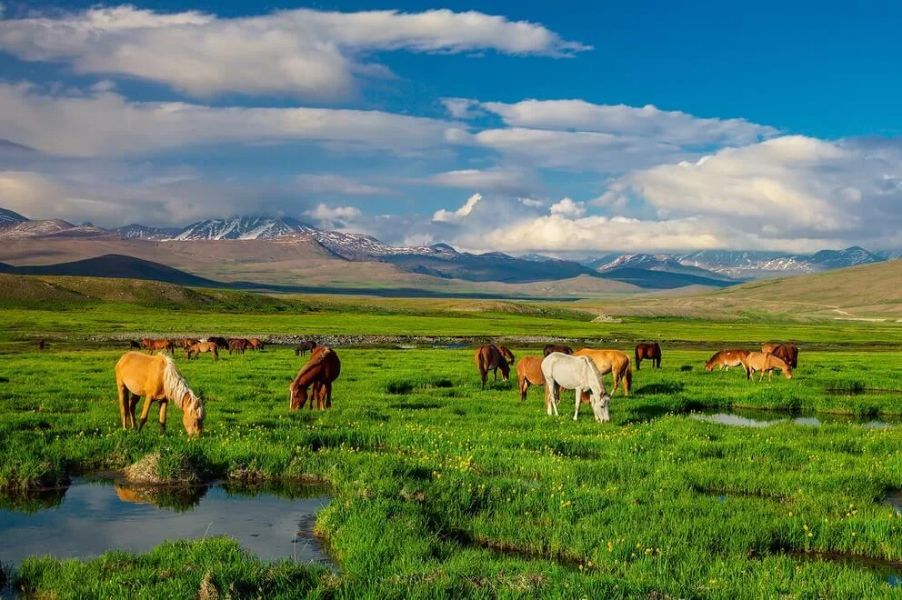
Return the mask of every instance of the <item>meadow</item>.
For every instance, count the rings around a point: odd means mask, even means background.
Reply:
[[[59,597],[128,595],[135,598],[195,596],[203,584],[238,597],[583,597],[642,598],[899,597],[902,568],[902,516],[885,498],[902,487],[902,425],[874,428],[863,421],[902,417],[898,373],[902,358],[898,327],[886,324],[723,323],[655,318],[596,324],[578,312],[526,309],[461,310],[427,303],[384,301],[370,311],[323,305],[287,313],[225,311],[210,313],[103,304],[83,310],[3,310],[0,370],[0,495],[4,507],[34,511],[41,506],[26,490],[65,482],[77,474],[120,469],[157,450],[164,457],[160,469],[190,468],[204,477],[252,484],[321,480],[329,483],[334,499],[319,515],[316,527],[339,566],[336,572],[290,563],[264,564],[224,538],[166,544],[143,556],[112,552],[92,561],[29,560],[12,574],[18,587],[40,595]],[[493,384],[481,392],[471,349],[338,348],[343,364],[331,412],[288,411],[287,386],[302,361],[287,347],[188,362],[179,351],[177,361],[189,383],[207,399],[208,415],[203,438],[189,441],[173,408],[168,431],[162,436],[153,416],[141,434],[119,431],[112,368],[124,345],[90,337],[105,334],[199,332],[209,330],[231,333],[295,333],[439,334],[482,337],[543,335],[610,340],[607,345],[629,350],[635,338],[665,339],[663,368],[635,371],[633,394],[611,399],[612,423],[595,424],[588,407],[572,422],[572,395],[565,395],[560,419],[545,416],[541,389],[531,388],[527,402],[519,402],[515,382]],[[804,342],[796,377],[750,384],[739,371],[705,373],[704,360],[727,343],[787,338]],[[765,427],[732,427],[698,419],[694,412],[763,409],[775,415],[798,411],[821,417],[819,427],[779,420]],[[48,351],[38,352],[33,342],[36,332],[55,335]],[[516,356],[542,351],[514,344]]]

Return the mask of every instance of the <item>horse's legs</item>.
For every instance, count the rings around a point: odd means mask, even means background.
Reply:
[[[575,395],[575,407],[573,419],[574,421],[578,420],[578,414],[582,396],[582,390],[580,387],[576,387],[574,391]]]
[[[138,431],[140,432],[145,424],[147,420],[152,401],[149,396],[145,396],[145,401],[143,406],[140,420],[138,426]]]
[[[160,401],[159,420],[161,433],[165,433],[167,412],[168,403],[166,400]]]
[[[483,389],[484,390],[487,379],[487,369],[484,369],[481,365],[480,367],[481,385],[481,389]]]
[[[530,383],[526,377],[521,378],[519,383],[520,397],[521,402],[526,400],[527,393]]]
[[[128,399],[130,395],[129,391],[122,382],[117,381],[117,392],[121,423],[123,429],[127,429],[126,414],[127,416]]]
[[[137,423],[135,415],[136,407],[140,400],[140,396],[136,394],[128,394],[127,411],[127,418],[128,426],[133,429],[137,429]]]

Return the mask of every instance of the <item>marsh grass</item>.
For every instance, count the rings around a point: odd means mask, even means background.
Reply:
[[[690,410],[743,408],[857,415],[901,415],[902,403],[895,392],[837,396],[824,391],[840,382],[867,380],[868,388],[894,389],[902,357],[897,351],[872,354],[855,350],[803,352],[794,380],[748,382],[741,371],[707,373],[699,367],[720,344],[713,341],[711,350],[665,350],[663,368],[635,372],[633,396],[614,395],[611,405],[612,424],[598,425],[585,410],[577,423],[567,417],[573,397],[565,394],[561,419],[545,417],[541,389],[531,389],[526,402],[519,401],[515,382],[497,383],[481,392],[470,350],[337,349],[343,362],[331,412],[286,412],[285,389],[301,363],[289,348],[222,357],[219,362],[176,360],[191,386],[205,391],[208,412],[203,439],[188,440],[174,408],[165,435],[149,425],[141,434],[119,431],[111,369],[122,350],[64,348],[3,354],[3,372],[11,379],[0,390],[0,456],[0,489],[8,493],[100,469],[120,469],[155,451],[179,465],[187,460],[208,478],[230,478],[266,485],[305,478],[329,481],[335,499],[320,513],[316,526],[342,568],[337,575],[298,565],[261,563],[224,539],[164,545],[140,557],[113,552],[90,562],[32,559],[18,569],[17,586],[66,598],[68,589],[105,597],[126,586],[134,598],[195,596],[207,571],[220,592],[232,587],[249,595],[335,597],[547,596],[632,597],[888,597],[895,593],[884,572],[857,563],[798,559],[793,553],[833,553],[902,562],[902,516],[884,500],[888,491],[902,488],[902,428],[871,429],[852,423],[826,423],[816,428],[780,422],[763,429],[738,428],[692,420]],[[517,357],[540,351],[514,347]]]

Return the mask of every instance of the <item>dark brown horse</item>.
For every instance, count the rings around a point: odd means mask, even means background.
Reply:
[[[141,347],[152,352],[157,351],[169,351],[171,355],[174,351],[174,345],[172,341],[168,339],[157,339],[145,338],[141,340]]]
[[[303,407],[308,400],[308,390],[310,390],[310,409],[314,409],[314,399],[318,409],[331,408],[332,404],[332,384],[340,374],[341,364],[337,353],[328,346],[318,346],[311,353],[310,359],[300,370],[290,386],[289,403],[290,410],[297,410]]]
[[[300,343],[295,347],[294,351],[296,356],[300,356],[306,353],[306,352],[314,350],[317,346],[317,342],[314,340],[307,340]]]
[[[215,343],[220,350],[224,350],[228,349],[228,340],[223,337],[214,336],[212,337],[208,337],[207,341]]]
[[[797,363],[799,350],[796,345],[788,343],[767,343],[762,345],[762,353],[771,353],[779,358],[792,368],[797,368]]]
[[[640,364],[643,359],[650,359],[654,367],[660,368],[661,364],[661,348],[657,342],[650,343],[640,343],[635,347],[636,370],[640,370]]]
[[[134,350],[141,349],[141,345],[138,341],[134,340],[130,340],[129,343],[129,348]]]
[[[546,344],[543,349],[543,356],[547,357],[550,353],[557,352],[572,355],[574,351],[570,346],[557,344]]]
[[[494,377],[494,381],[497,381],[497,370],[501,369],[503,381],[509,381],[510,365],[514,359],[513,355],[505,346],[496,346],[493,344],[486,344],[477,349],[474,358],[481,377],[482,389],[484,389],[487,379],[487,373],[492,370]]]
[[[241,338],[232,338],[228,340],[228,349],[230,355],[236,352],[243,355],[247,348],[249,343],[247,339]]]

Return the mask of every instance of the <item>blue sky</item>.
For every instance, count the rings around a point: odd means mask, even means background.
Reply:
[[[722,247],[803,250],[861,244],[874,249],[902,248],[902,88],[898,31],[902,9],[897,3],[657,3],[449,2],[432,6],[410,2],[231,3],[167,1],[97,7],[93,2],[5,3],[0,28],[0,138],[12,143],[0,148],[0,203],[33,217],[59,217],[116,226],[134,220],[163,225],[241,213],[287,214],[327,227],[366,232],[396,244],[446,241],[471,250],[538,251],[560,255],[621,250],[687,250]]]

